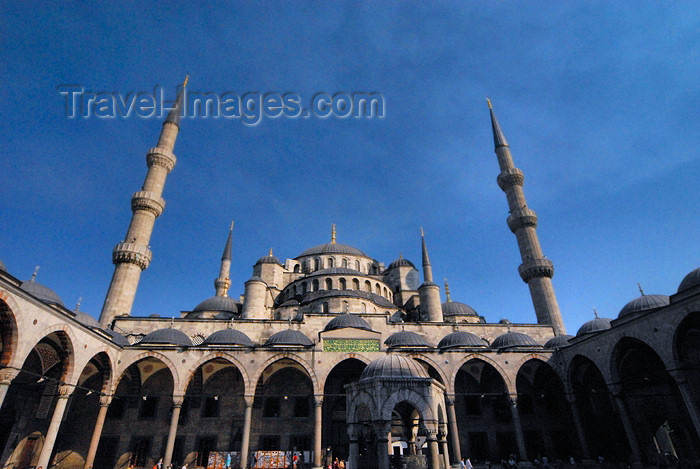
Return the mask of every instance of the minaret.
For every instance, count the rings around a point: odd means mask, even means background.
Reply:
[[[178,133],[183,103],[183,94],[189,78],[186,78],[178,94],[175,104],[164,121],[157,146],[149,150],[146,157],[148,171],[142,189],[132,195],[131,204],[133,215],[125,239],[114,248],[112,258],[115,268],[100,316],[100,324],[105,328],[116,315],[130,315],[141,272],[147,268],[152,258],[149,244],[155,220],[163,211],[166,201],[161,197],[167,175],[175,167],[176,159],[173,150]]]
[[[427,313],[428,321],[433,322],[441,322],[443,321],[439,286],[433,282],[432,268],[430,262],[423,230],[421,227],[422,263],[423,265],[424,283],[418,287],[418,291],[420,300],[420,308],[422,312]]]
[[[230,229],[223,253],[221,261],[219,276],[214,283],[216,291],[216,296],[220,296],[224,297],[228,296],[228,290],[231,284],[229,276],[230,276],[230,268],[232,257],[232,234],[234,226],[234,222],[232,220]]]
[[[524,180],[523,172],[514,166],[509,146],[501,130],[493,110],[490,100],[487,99],[490,113],[496,154],[501,172],[497,179],[498,186],[506,193],[510,214],[507,220],[508,226],[516,236],[522,260],[522,264],[518,268],[519,273],[524,282],[528,284],[537,318],[539,324],[548,324],[553,326],[556,335],[565,334],[565,328],[551,281],[554,271],[553,263],[543,255],[536,232],[537,218],[536,213],[528,208],[522,187]]]

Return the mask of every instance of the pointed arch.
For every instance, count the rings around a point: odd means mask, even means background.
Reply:
[[[404,388],[397,391],[387,398],[379,410],[383,420],[387,421],[391,421],[394,408],[398,403],[405,401],[413,405],[418,413],[423,422],[437,422],[437,420],[433,410],[425,399],[421,395],[414,391],[409,389]]]
[[[250,385],[250,379],[247,371],[241,362],[231,354],[221,351],[206,354],[190,365],[187,370],[180,385],[176,390],[175,395],[184,395],[189,385],[198,369],[210,361],[218,359],[222,359],[228,362],[238,370],[242,376],[244,384],[244,389],[248,389]]]
[[[487,356],[476,353],[469,353],[454,365],[449,381],[446,385],[451,390],[455,389],[455,384],[458,373],[465,364],[471,360],[479,360],[492,366],[497,371],[504,383],[508,392],[511,393],[516,393],[515,384],[513,381],[503,369],[499,363]]]
[[[266,360],[263,364],[258,367],[258,371],[252,378],[249,383],[249,387],[246,388],[246,395],[255,395],[255,389],[263,374],[268,367],[276,362],[284,359],[288,359],[295,362],[305,370],[312,383],[313,390],[315,395],[321,395],[323,391],[319,386],[319,381],[312,367],[304,360],[290,352],[284,352],[275,355]]]
[[[165,355],[156,351],[149,350],[138,354],[121,364],[116,374],[115,372],[115,377],[119,377],[113,382],[112,394],[115,391],[119,384],[125,373],[131,365],[135,364],[144,359],[153,358],[161,361],[170,372],[173,379],[173,390],[180,389],[180,380],[177,368],[169,358]]]

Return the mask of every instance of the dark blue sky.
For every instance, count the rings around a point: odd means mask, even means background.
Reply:
[[[139,287],[133,314],[177,315],[210,296],[230,219],[236,220],[231,294],[241,294],[254,262],[272,247],[280,258],[294,257],[308,247],[329,241],[331,222],[338,225],[338,241],[352,245],[387,264],[402,254],[420,263],[419,225],[425,228],[436,278],[448,277],[454,299],[470,304],[489,320],[536,321],[527,288],[517,275],[519,257],[515,239],[506,226],[507,204],[495,180],[498,173],[485,98],[490,95],[519,167],[525,172],[527,204],[540,215],[539,235],[545,253],[555,264],[554,285],[569,332],[574,332],[596,307],[602,316],[613,317],[626,302],[638,295],[637,282],[649,293],[673,294],[684,275],[700,265],[698,246],[698,125],[700,58],[700,2],[558,2],[471,2],[426,4],[416,2],[378,3],[222,2],[196,8],[189,2],[98,5],[3,3],[0,137],[3,228],[0,232],[0,257],[14,276],[28,280],[36,263],[41,265],[38,280],[56,290],[70,308],[81,295],[83,310],[98,316],[112,272],[111,248],[123,238],[130,218],[129,199],[144,181],[146,151],[156,143],[161,124],[158,119],[67,119],[58,86],[68,84],[124,94],[164,85],[169,92],[189,73],[191,91],[232,92],[296,92],[308,101],[315,93],[379,91],[387,103],[385,119],[266,119],[253,128],[229,119],[184,119],[175,152],[179,159],[165,186],[166,211],[157,221],[151,242],[154,258]]]

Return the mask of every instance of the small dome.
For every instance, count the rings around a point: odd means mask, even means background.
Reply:
[[[275,256],[271,254],[269,254],[269,255],[261,257],[256,261],[255,265],[262,264],[274,264],[283,265],[283,263]]]
[[[402,257],[400,257],[400,258],[394,261],[390,264],[389,265],[387,269],[392,269],[394,268],[406,266],[407,267],[411,267],[415,268],[415,265],[410,261]]]
[[[353,328],[371,331],[372,330],[368,322],[356,314],[346,313],[337,316],[334,318],[325,326],[324,331],[328,331],[345,328]]]
[[[307,256],[322,254],[343,254],[357,256],[367,257],[365,253],[353,247],[344,244],[332,243],[328,243],[326,244],[318,245],[308,249],[301,253],[297,258]]]
[[[442,308],[443,316],[478,316],[478,314],[473,308],[468,305],[464,303],[452,301],[442,303]]]
[[[63,302],[55,292],[49,288],[32,280],[21,282],[20,288],[31,295],[48,304],[54,304],[64,306]]]
[[[499,322],[499,324],[511,324],[511,322],[510,320],[506,318],[502,318]]]
[[[617,318],[621,318],[632,314],[657,308],[669,305],[669,297],[664,295],[643,295],[627,303],[620,311]]]
[[[265,343],[265,346],[298,346],[309,347],[314,345],[313,341],[298,330],[288,329],[276,333],[269,337]]]
[[[492,342],[491,347],[494,349],[503,349],[517,347],[538,347],[540,346],[533,338],[526,334],[518,332],[510,331],[499,336]]]
[[[160,318],[161,316],[161,315],[157,313],[153,313],[148,316],[150,318]]]
[[[611,320],[607,318],[596,317],[595,319],[588,321],[582,325],[579,329],[576,334],[577,337],[586,334],[597,332],[611,328]]]
[[[680,284],[678,288],[678,292],[680,292],[691,288],[700,285],[700,268],[697,268],[686,275]]]
[[[389,354],[370,363],[363,371],[358,381],[370,380],[378,378],[383,379],[424,379],[429,378],[427,370],[415,360],[409,357],[395,354]]]
[[[224,329],[215,332],[208,336],[204,342],[207,345],[237,345],[251,347],[255,345],[246,334],[237,330],[229,329]]]
[[[98,328],[101,327],[98,321],[90,315],[82,311],[76,310],[78,311],[74,311],[75,319],[85,325],[90,327],[94,327]]]
[[[471,333],[464,331],[457,331],[445,336],[439,343],[437,348],[442,349],[462,347],[486,347],[489,345],[483,339]]]
[[[181,331],[171,328],[162,328],[154,331],[146,335],[138,344],[160,344],[184,346],[192,346],[192,343],[189,337]]]
[[[111,329],[103,329],[102,331],[106,333],[110,337],[113,342],[120,346],[129,346],[130,344],[126,338],[117,332]]]
[[[550,339],[544,344],[544,348],[549,349],[558,349],[569,345],[569,339],[573,338],[573,336],[564,334],[565,335],[559,335],[554,337]]]
[[[399,347],[431,347],[430,345],[423,336],[411,331],[401,331],[391,335],[385,340],[384,344],[390,348]]]
[[[214,296],[203,301],[193,309],[193,312],[198,312],[213,311],[226,312],[238,314],[238,306],[235,300],[229,297],[218,296]]]

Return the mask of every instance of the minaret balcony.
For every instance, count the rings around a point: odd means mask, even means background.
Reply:
[[[499,174],[497,178],[497,182],[500,188],[504,191],[508,188],[517,185],[522,186],[524,182],[524,174],[520,169],[516,168],[510,168],[503,171]]]
[[[174,167],[176,163],[176,158],[174,154],[170,151],[164,148],[160,147],[155,147],[148,150],[147,157],[147,164],[149,168],[154,165],[160,166],[166,169],[167,172],[170,173]]]
[[[132,211],[136,212],[138,210],[146,210],[152,212],[157,217],[163,212],[165,205],[165,200],[152,192],[148,191],[140,191],[133,194],[131,202]]]
[[[112,259],[114,264],[127,263],[137,264],[144,271],[149,265],[152,258],[152,252],[145,246],[134,243],[125,243],[123,242],[116,245],[113,251]]]
[[[523,208],[511,212],[507,219],[508,226],[513,233],[515,233],[520,229],[527,227],[533,227],[533,228],[537,226],[537,216],[535,212],[527,208]]]
[[[543,258],[537,259],[529,259],[522,263],[518,268],[519,273],[523,281],[527,283],[534,278],[545,277],[552,278],[554,271],[553,263],[549,259]]]

